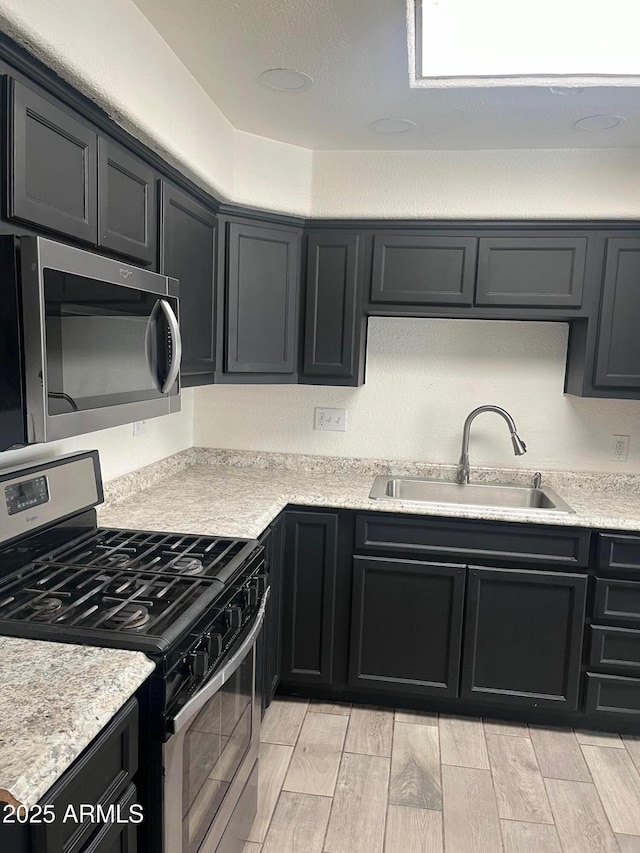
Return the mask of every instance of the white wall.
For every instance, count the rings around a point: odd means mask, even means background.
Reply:
[[[82,450],[98,449],[101,461],[103,480],[108,481],[193,446],[193,392],[189,389],[182,392],[182,412],[146,420],[146,434],[134,438],[132,425],[125,425],[47,444],[33,445],[22,449],[0,453],[0,470]]]
[[[528,150],[439,151],[315,151],[313,158],[312,209],[315,216],[368,217],[485,218],[637,218],[640,214],[640,149],[581,149],[570,150],[532,149]]]
[[[484,414],[475,421],[471,442],[471,465],[595,471],[640,472],[640,402],[581,399],[562,395],[568,326],[560,323],[370,318],[369,326],[366,385],[358,389],[299,386],[216,386],[194,390],[194,442],[196,446],[377,458],[392,458],[447,463],[458,462],[463,421],[471,409],[486,402],[502,406],[512,414],[529,451],[522,458],[514,458],[506,426],[497,415]],[[314,406],[346,407],[349,426],[346,433],[313,431]],[[631,436],[629,460],[626,464],[609,461],[611,433]]]

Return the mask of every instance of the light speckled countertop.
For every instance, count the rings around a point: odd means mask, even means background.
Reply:
[[[101,731],[154,669],[154,664],[140,652],[89,647],[0,636],[0,800],[16,801],[27,806],[33,806]]]
[[[410,514],[635,530],[640,531],[640,478],[622,475],[543,472],[543,480],[576,510],[575,514],[559,514],[536,511],[518,512],[496,509],[415,504],[368,499],[375,474],[390,472],[453,479],[453,469],[425,464],[301,457],[273,454],[195,449],[185,457],[185,467],[177,472],[175,462],[165,478],[150,486],[150,469],[143,469],[139,475],[143,490],[136,492],[136,472],[127,478],[128,498],[120,483],[107,490],[112,502],[99,511],[99,525],[108,526],[254,538],[259,535],[287,504],[406,513]],[[532,472],[501,470],[473,469],[471,479],[477,482],[530,482]]]

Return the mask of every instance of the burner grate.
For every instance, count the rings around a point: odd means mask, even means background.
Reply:
[[[99,529],[90,536],[43,559],[39,563],[55,562],[78,567],[104,569],[123,569],[159,573],[176,576],[215,577],[228,574],[232,564],[241,563],[244,556],[252,550],[256,543],[227,538],[107,529]]]
[[[218,594],[220,586],[215,580],[199,577],[168,576],[156,573],[78,568],[51,562],[30,567],[26,577],[22,575],[0,586],[0,621],[36,622],[53,626],[128,631],[158,636],[172,623],[209,592],[214,596]]]

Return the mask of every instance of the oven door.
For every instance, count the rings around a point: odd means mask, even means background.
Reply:
[[[244,812],[245,818],[243,828],[248,833],[256,811],[255,785],[246,785],[258,758],[260,715],[260,696],[256,696],[256,644],[262,627],[269,590],[267,589],[254,621],[238,648],[225,665],[214,673],[173,719],[173,733],[163,748],[164,780],[164,853],[215,853],[232,816]],[[239,837],[237,849],[242,850],[245,842]],[[254,802],[243,802],[243,794]]]
[[[40,238],[22,238],[21,245],[26,396],[28,413],[27,424],[35,441],[47,441],[178,411],[180,407],[179,373],[181,345],[178,317],[177,284],[166,277]]]

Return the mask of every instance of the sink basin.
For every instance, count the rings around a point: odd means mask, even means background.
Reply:
[[[551,489],[545,486],[538,488],[501,484],[486,484],[474,483],[461,485],[454,482],[404,477],[377,476],[369,497],[375,499],[420,503],[444,504],[461,507],[482,507],[526,511],[536,510],[559,513],[574,513],[573,509],[567,504]]]

